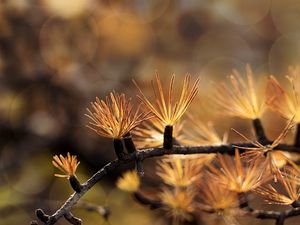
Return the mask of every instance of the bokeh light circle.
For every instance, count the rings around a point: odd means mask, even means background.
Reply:
[[[291,33],[293,34],[289,34],[283,35],[276,40],[270,50],[269,55],[269,69],[272,74],[279,74],[281,75],[286,74],[287,71],[289,66],[295,66],[299,65],[300,61],[300,33]]]
[[[37,194],[44,190],[51,182],[51,178],[48,174],[52,174],[53,169],[51,165],[51,160],[49,160],[48,155],[41,154],[37,154],[27,158],[21,156],[25,153],[20,154],[18,159],[15,158],[17,153],[15,152],[21,149],[14,149],[14,145],[7,144],[2,151],[0,162],[2,168],[7,168],[3,169],[2,176],[5,180],[10,189],[22,194],[29,195]],[[48,161],[50,163],[44,163]]]
[[[295,0],[284,0],[286,1],[278,0],[273,0],[272,2],[271,13],[274,24],[278,30],[282,33],[299,32],[300,32],[299,19],[300,21],[300,6],[299,1]]]
[[[70,67],[60,73],[58,73],[54,76],[52,77],[52,81],[60,86],[65,87],[65,88],[70,87],[71,90],[76,89],[79,94],[80,92],[81,96],[87,96],[92,93],[93,93],[94,89],[91,87],[95,85],[94,84],[94,83],[102,79],[102,77],[92,66],[83,64],[77,64],[75,65]]]
[[[28,86],[16,93],[9,103],[8,116],[8,120],[10,125],[13,130],[27,129],[34,134],[39,136],[51,138],[55,137],[61,134],[62,130],[61,127],[63,119],[62,115],[57,114],[58,109],[49,104],[53,99],[53,95],[51,98],[51,94],[49,85],[45,83],[36,83]]]
[[[119,1],[109,0],[109,3],[112,11],[121,19],[128,19],[128,15],[134,16],[138,18],[139,19],[134,21],[134,22],[141,23],[149,23],[154,21],[162,16],[167,10],[170,4],[170,0],[163,0],[165,1],[155,0],[151,1],[145,0],[131,0]],[[132,20],[129,21],[133,22]]]
[[[200,67],[217,58],[221,57],[225,57],[236,58],[245,62],[249,62],[254,57],[254,53],[250,46],[245,39],[236,33],[224,30],[213,30],[209,31],[202,35],[193,51],[194,56],[193,61]]]
[[[46,21],[41,29],[40,34],[40,52],[42,57],[46,63],[51,68],[59,72],[64,70],[71,66],[78,64],[84,64],[90,61],[93,57],[97,49],[98,44],[97,37],[94,31],[94,21],[90,18],[86,19],[74,20],[63,20],[57,17],[52,17]]]
[[[245,67],[245,62],[237,58],[229,57],[218,57],[210,61],[203,66],[200,71],[201,82],[207,84],[211,83],[212,82],[221,82],[225,81],[227,76],[231,74],[232,74],[232,70],[235,69],[239,71],[243,71]],[[201,88],[203,89],[204,87],[208,91],[212,89],[209,86],[209,85],[205,85]]]
[[[228,0],[226,1],[215,1],[215,7],[216,11],[224,17],[224,18],[233,23],[241,25],[252,25],[258,22],[262,19],[268,14],[271,3],[271,0],[246,0],[240,1],[232,0]]]
[[[128,57],[127,61],[132,57],[140,56],[151,47],[151,43],[153,42],[154,36],[153,32],[151,28],[148,24],[142,24],[130,22],[138,20],[138,18],[134,16],[129,15],[125,15],[121,18],[115,15],[110,15],[102,18],[98,20],[95,28],[100,40],[99,45],[101,52],[97,55],[104,57],[113,59],[112,55],[113,56],[118,57],[125,57],[122,61],[126,61],[126,57]],[[120,60],[114,63],[120,62]]]
[[[41,4],[49,14],[58,16],[66,19],[73,18],[79,16],[85,12],[88,6],[89,0],[41,0]]]

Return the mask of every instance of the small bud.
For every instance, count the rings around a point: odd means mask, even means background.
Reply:
[[[124,137],[123,139],[124,141],[125,146],[128,152],[128,153],[132,153],[136,151],[136,148],[134,143],[132,139],[132,137],[130,133],[127,133]]]
[[[164,140],[163,147],[166,149],[171,149],[173,146],[173,126],[166,126],[164,132]]]
[[[114,142],[114,146],[115,152],[118,158],[118,159],[123,160],[125,159],[125,155],[122,141],[119,139],[114,139],[113,142]]]

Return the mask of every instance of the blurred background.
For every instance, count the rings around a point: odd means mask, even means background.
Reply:
[[[286,73],[289,65],[299,65],[300,53],[300,3],[295,0],[228,0],[224,1],[218,0],[133,0],[129,1],[123,0],[0,0],[0,209],[1,225],[27,224],[35,218],[34,211],[39,206],[49,213],[56,210],[72,192],[66,180],[53,177],[54,170],[51,161],[53,155],[71,153],[77,155],[81,163],[78,172],[79,180],[84,181],[102,166],[114,158],[111,141],[97,136],[85,127],[87,120],[84,114],[96,96],[103,98],[111,90],[122,91],[134,97],[136,93],[131,81],[133,77],[147,88],[156,70],[167,80],[174,73],[178,82],[186,73],[201,77],[200,92],[205,96],[211,92],[210,81],[218,82],[230,74],[233,67],[243,72],[245,63],[250,63],[258,80],[268,74],[275,74],[280,80]],[[110,207],[113,215],[105,222],[98,213],[88,212],[79,208],[74,210],[75,214],[83,219],[85,225],[104,224],[167,224],[164,220],[156,214],[135,203],[129,196],[116,189],[114,183],[119,172],[99,183],[84,197],[85,201]],[[251,136],[250,122],[221,118],[210,111],[204,104],[191,107],[202,115],[204,120],[215,120],[220,133],[237,126]],[[273,116],[266,114],[264,121],[269,135],[276,136],[281,130],[282,126],[272,127]],[[254,220],[258,223],[267,224],[266,221]],[[67,224],[63,219],[56,224]],[[246,220],[242,224],[250,224]],[[223,224],[222,220],[216,224]]]

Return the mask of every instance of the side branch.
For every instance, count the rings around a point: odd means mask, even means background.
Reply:
[[[62,217],[69,214],[72,208],[86,192],[90,189],[99,181],[106,175],[110,174],[113,171],[120,166],[123,165],[135,162],[137,160],[141,161],[148,158],[156,157],[165,155],[176,154],[207,154],[209,153],[234,154],[235,146],[248,147],[254,146],[250,143],[237,143],[233,144],[214,146],[198,146],[194,147],[178,146],[171,148],[173,149],[155,148],[151,148],[138,151],[126,156],[124,160],[117,159],[108,163],[81,186],[80,192],[76,192],[72,194],[62,206],[53,214],[49,216],[45,214],[37,218],[43,218],[42,222],[45,224],[50,225],[54,224]],[[300,149],[294,146],[290,145],[281,144],[276,147],[276,149],[281,151],[296,152],[300,153]],[[40,209],[37,211],[40,212]]]
[[[82,188],[80,192],[76,192],[72,194],[66,202],[62,205],[60,209],[59,209],[52,215],[51,215],[49,219],[45,224],[50,225],[54,224],[63,216],[69,213],[71,209],[85,193],[106,175],[118,167],[122,164],[126,163],[128,160],[125,161],[115,160],[107,164],[82,185]]]

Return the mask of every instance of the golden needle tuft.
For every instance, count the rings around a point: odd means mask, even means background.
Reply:
[[[192,219],[191,215],[195,210],[194,200],[197,192],[195,190],[191,189],[182,190],[180,189],[171,190],[164,188],[162,192],[161,192],[159,196],[164,205],[164,209],[166,210],[168,216],[172,217],[176,221],[181,221],[186,220],[188,221]]]
[[[151,102],[144,94],[135,81],[133,81],[139,91],[140,95],[138,95],[139,98],[145,105],[158,119],[162,121],[165,126],[172,126],[177,123],[182,116],[186,111],[188,107],[193,100],[197,96],[198,91],[199,77],[190,89],[190,83],[191,75],[186,75],[184,79],[181,94],[178,100],[174,102],[174,87],[175,75],[172,76],[170,81],[168,93],[167,97],[165,97],[163,86],[161,82],[160,77],[158,73],[156,73],[155,82],[152,81],[152,86],[155,97],[155,102]]]
[[[126,99],[125,93],[119,94],[112,91],[109,96],[106,97],[106,101],[96,98],[96,101],[91,103],[91,110],[87,109],[89,113],[86,115],[90,120],[88,127],[94,131],[99,135],[105,137],[116,139],[120,139],[133,129],[139,125],[144,121],[150,118],[149,113],[142,112],[140,104],[135,111],[130,99]]]
[[[178,137],[176,136],[178,140],[181,144],[190,146],[205,145],[219,145],[226,144],[228,136],[226,132],[223,137],[223,138],[220,137],[214,127],[212,122],[204,123],[197,117],[194,116],[190,114],[188,114],[188,119],[186,123],[184,124],[189,128],[187,129],[182,129],[182,131]]]
[[[137,192],[140,186],[140,179],[136,171],[127,171],[127,172],[123,174],[121,178],[118,179],[116,184],[118,188],[124,191],[132,193],[133,192]]]
[[[299,90],[300,86],[299,73],[300,68],[298,67],[294,68],[290,67],[289,70],[290,75],[285,76],[288,80],[291,87],[291,91],[286,91],[274,76],[270,76],[267,88],[267,94],[269,95],[267,100],[267,104],[270,108],[272,110],[278,113],[285,118],[290,118],[295,116],[294,122],[299,123],[300,121],[300,113]]]
[[[170,157],[160,161],[158,167],[157,172],[156,172],[159,177],[161,177],[164,182],[165,183],[172,186],[177,187],[188,187],[198,182],[201,177],[201,170],[205,162],[205,160],[203,157],[191,158],[174,157]]]
[[[233,74],[229,76],[230,84],[229,86],[224,83],[220,85],[216,85],[216,93],[212,100],[218,107],[222,109],[222,113],[232,116],[238,117],[246,119],[256,119],[260,117],[264,111],[264,96],[258,97],[259,95],[256,84],[254,83],[252,70],[249,64],[246,64],[246,70],[247,80],[244,80],[240,74],[237,70],[233,70]]]
[[[270,184],[266,186],[262,186],[257,188],[255,191],[264,198],[264,200],[270,204],[291,205],[296,201],[298,200],[300,193],[300,189],[298,185],[297,178],[296,172],[295,170],[291,168],[288,173],[285,169],[284,172],[284,176],[279,176],[278,180],[284,189],[286,193],[282,194],[277,190]]]
[[[238,149],[235,150],[235,155],[234,160],[231,156],[218,154],[217,158],[220,166],[220,168],[216,168],[215,166],[209,166],[211,177],[230,190],[239,193],[244,193],[249,191],[259,186],[265,182],[268,177],[263,175],[264,170],[261,166],[261,161],[255,161],[249,165],[245,166],[242,161]]]
[[[232,208],[237,208],[239,205],[238,196],[237,198],[237,193],[230,190],[209,175],[205,176],[205,182],[202,182],[199,188],[201,193],[200,197],[199,208],[202,210],[210,212],[221,212],[227,209]]]
[[[69,179],[71,176],[75,176],[76,170],[78,166],[81,163],[77,160],[76,156],[72,155],[68,152],[66,157],[64,157],[61,155],[57,156],[56,154],[53,158],[52,164],[62,172],[65,174],[55,174],[55,176],[60,177],[64,177]]]
[[[240,149],[244,149],[245,151],[242,155],[242,157],[246,159],[250,162],[255,162],[256,160],[265,159],[265,169],[269,169],[269,170],[274,176],[275,181],[278,174],[279,176],[280,174],[280,167],[281,169],[283,162],[281,161],[285,160],[286,164],[288,162],[292,163],[292,162],[286,154],[280,151],[276,150],[276,153],[274,150],[286,136],[290,130],[294,127],[293,117],[287,124],[283,130],[275,140],[270,144],[264,145],[260,143],[257,141],[252,141],[237,131],[233,130],[237,133],[247,141],[251,142],[253,146],[254,147],[247,147],[235,146]],[[279,164],[278,159],[280,159],[280,163]]]

